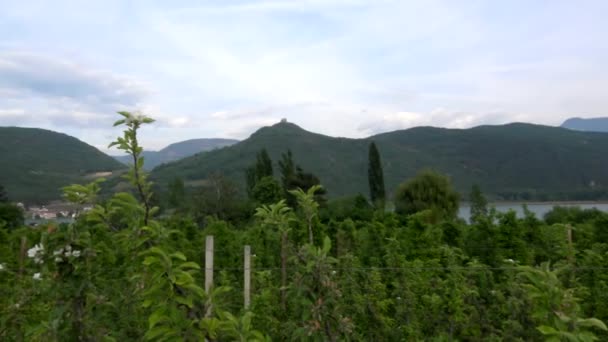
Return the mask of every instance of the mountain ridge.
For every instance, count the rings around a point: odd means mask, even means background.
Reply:
[[[152,171],[152,177],[163,183],[174,177],[180,177],[188,181],[197,181],[215,172],[220,172],[242,185],[244,169],[251,164],[259,150],[266,148],[274,162],[278,161],[281,153],[291,148],[296,163],[319,177],[331,196],[342,196],[360,193],[367,194],[367,149],[371,141],[375,141],[379,148],[383,163],[387,188],[390,192],[401,182],[412,177],[421,169],[430,168],[449,174],[460,193],[467,193],[473,183],[477,183],[495,199],[540,198],[544,196],[580,192],[591,192],[608,186],[608,159],[603,153],[608,147],[608,135],[589,132],[578,132],[556,127],[519,123],[500,125],[485,125],[467,129],[451,129],[426,126],[383,133],[360,139],[331,137],[308,131],[294,124],[282,122],[268,127],[262,127],[247,139],[224,149],[190,157],[158,167]]]
[[[150,170],[159,165],[180,159],[203,152],[231,145],[239,141],[234,139],[216,138],[201,138],[199,139],[191,139],[173,143],[158,151],[148,151],[144,150],[143,155],[145,162],[145,169]],[[132,164],[131,157],[126,155],[124,156],[111,156],[115,159],[124,164],[128,165]]]
[[[561,127],[573,130],[595,132],[608,132],[608,117],[584,118],[576,117],[565,120],[560,127]]]

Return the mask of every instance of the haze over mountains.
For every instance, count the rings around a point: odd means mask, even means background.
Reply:
[[[586,118],[588,119],[580,118],[571,118],[565,121],[561,126],[561,127],[579,131],[602,132],[608,132],[608,117],[601,117],[597,118]]]
[[[187,181],[199,181],[214,172],[220,172],[242,184],[244,177],[244,169],[252,163],[257,152],[265,147],[274,161],[279,160],[281,154],[289,149],[293,152],[295,161],[305,169],[317,175],[332,197],[351,195],[359,193],[367,194],[367,148],[371,141],[376,141],[382,157],[387,188],[392,191],[399,183],[413,176],[422,169],[431,168],[450,175],[457,189],[463,194],[468,192],[472,184],[477,184],[495,199],[567,199],[580,198],[608,187],[608,134],[574,131],[561,128],[519,123],[497,126],[482,126],[469,129],[448,129],[428,127],[420,127],[381,134],[363,139],[334,138],[306,131],[291,123],[280,123],[273,126],[261,128],[248,139],[229,147],[190,157],[158,167],[152,173],[152,177],[163,184],[178,176]]]
[[[192,139],[172,144],[159,151],[144,151],[143,154],[145,161],[144,167],[146,170],[150,170],[159,165],[187,157],[198,153],[232,145],[238,142],[238,140],[231,139],[211,138],[205,138],[201,139]],[[124,164],[131,165],[132,161],[129,156],[114,156],[114,158]]]

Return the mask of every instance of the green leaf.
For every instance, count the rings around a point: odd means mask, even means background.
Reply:
[[[180,304],[187,306],[189,308],[193,308],[193,299],[190,297],[185,297],[179,296],[175,298],[175,301]]]
[[[215,340],[217,338],[218,332],[220,326],[220,322],[218,319],[214,318],[203,318],[199,323],[199,328],[207,333],[206,334],[206,335]]]
[[[558,334],[558,331],[551,327],[547,326],[540,326],[536,328],[544,335],[553,335]]]
[[[189,273],[182,271],[178,271],[175,283],[180,286],[184,286],[185,285],[194,283],[194,278]]]
[[[178,269],[184,269],[182,270],[189,269],[200,269],[200,267],[197,263],[193,262],[185,262],[178,266]]]
[[[148,266],[155,264],[159,262],[159,258],[155,256],[149,256],[145,258],[143,262],[143,265]]]
[[[149,324],[149,329],[151,329],[154,327],[159,323],[163,321],[168,320],[168,317],[164,314],[166,313],[165,308],[159,308],[149,316],[148,320]]]
[[[577,321],[577,325],[584,327],[594,327],[604,331],[608,331],[608,327],[600,320],[595,318],[590,318],[588,319],[584,319]]]
[[[182,260],[183,261],[187,261],[187,257],[182,253],[180,252],[176,252],[172,254],[171,253],[171,258],[176,259]]]
[[[127,121],[124,119],[120,119],[122,120],[119,120],[115,122],[114,122],[113,126],[115,127],[123,124]]]
[[[149,340],[153,340],[158,338],[164,335],[168,335],[174,331],[170,328],[165,326],[161,326],[148,330],[144,336],[144,339]]]

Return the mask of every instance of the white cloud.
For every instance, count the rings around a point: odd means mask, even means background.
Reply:
[[[275,0],[271,1],[206,1],[187,4],[142,2],[127,4],[119,1],[93,2],[82,5],[59,1],[48,4],[7,4],[0,16],[12,22],[11,32],[0,32],[0,125],[12,122],[69,131],[100,146],[105,142],[117,109],[141,109],[158,120],[142,137],[146,146],[156,148],[181,139],[215,136],[245,138],[261,125],[273,124],[284,117],[308,129],[330,135],[360,137],[378,132],[421,125],[460,127],[515,121],[558,124],[568,116],[607,116],[608,100],[603,91],[608,87],[608,47],[598,44],[608,26],[601,16],[607,2],[591,0],[585,7],[567,3],[521,5],[508,2],[458,2],[435,0],[416,2],[392,0]]]

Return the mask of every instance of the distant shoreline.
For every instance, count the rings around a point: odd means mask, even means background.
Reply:
[[[490,205],[504,205],[511,206],[520,205],[518,206],[525,205],[551,205],[555,206],[564,205],[570,206],[577,205],[592,205],[597,204],[604,205],[608,205],[608,200],[604,200],[600,201],[528,201],[530,202],[522,201],[497,201],[487,203]],[[462,202],[461,205],[470,205],[470,202]]]

